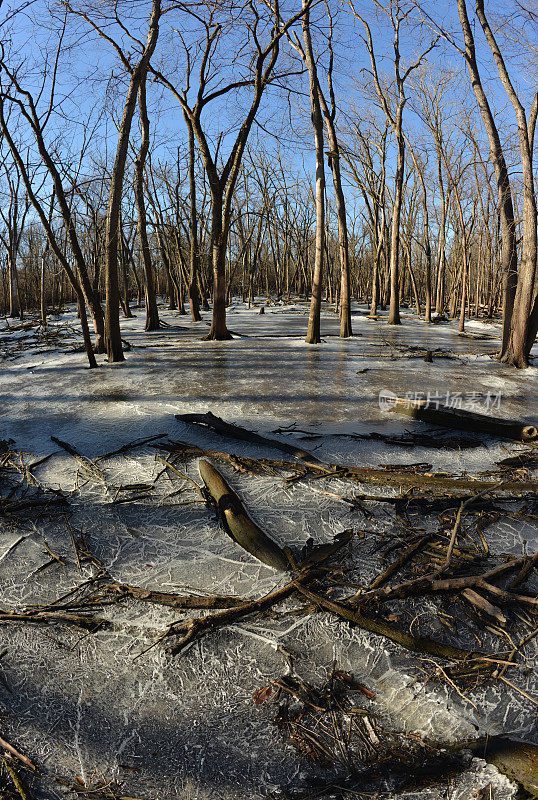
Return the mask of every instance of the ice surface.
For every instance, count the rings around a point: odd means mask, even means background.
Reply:
[[[209,411],[263,434],[293,441],[329,461],[368,466],[422,461],[455,474],[477,475],[522,447],[486,438],[476,447],[458,450],[392,447],[381,441],[348,438],[345,434],[403,434],[417,423],[380,412],[377,395],[383,388],[399,393],[501,393],[498,415],[535,419],[538,367],[517,372],[493,360],[499,327],[479,322],[468,323],[469,337],[458,337],[454,323],[429,326],[409,315],[399,329],[367,319],[364,308],[353,309],[354,339],[338,340],[335,313],[323,312],[323,344],[305,345],[306,306],[267,306],[263,316],[237,302],[230,311],[229,327],[241,335],[230,342],[203,342],[208,320],[195,324],[162,309],[160,314],[172,327],[148,334],[143,331],[143,313],[122,323],[122,336],[132,344],[125,363],[87,370],[83,353],[74,352],[76,321],[73,311],[52,322],[64,331],[49,348],[31,332],[2,330],[0,439],[12,439],[28,461],[54,454],[34,472],[42,486],[68,492],[70,527],[120,582],[172,592],[188,586],[216,593],[260,596],[285,582],[278,574],[238,550],[187,482],[161,474],[163,466],[149,445],[99,462],[106,481],[87,474],[74,459],[50,440],[52,434],[92,459],[134,440],[160,433],[204,447],[245,455],[281,458],[281,452],[232,441],[176,421],[173,414]],[[502,732],[535,738],[535,707],[510,687],[477,687],[472,704],[444,685],[424,678],[435,666],[387,642],[324,615],[247,620],[205,638],[174,660],[159,645],[140,655],[177,615],[169,609],[127,601],[99,611],[112,625],[93,634],[65,626],[0,625],[0,732],[39,764],[35,795],[46,800],[66,795],[55,777],[119,780],[131,796],[164,800],[184,798],[258,799],[284,785],[300,787],[320,770],[302,760],[271,723],[271,712],[252,703],[252,693],[287,669],[277,645],[293,654],[295,670],[306,678],[323,679],[335,661],[376,691],[375,711],[396,729],[444,743]],[[403,533],[391,506],[369,505],[370,518],[337,497],[352,494],[349,484],[337,480],[285,486],[279,478],[242,476],[226,466],[221,467],[255,518],[278,542],[298,552],[310,537],[321,544],[348,527],[368,531],[351,545],[362,579],[379,571],[379,548]],[[77,566],[71,537],[62,516],[27,515],[0,519],[0,605],[7,610],[51,602],[94,574],[95,566]],[[538,543],[535,519],[500,518],[485,531],[493,552],[533,553]],[[491,781],[498,800],[515,796],[511,784],[477,759],[453,783],[450,797],[462,800]],[[438,624],[434,602],[414,611],[419,632],[430,633]],[[528,671],[511,678],[532,695],[537,651],[528,647]],[[130,495],[125,486],[156,482],[149,496],[118,504]],[[444,798],[444,788],[397,795],[400,800]],[[438,357],[429,365],[416,355],[427,348],[454,354],[458,359]],[[194,460],[179,468],[200,483]],[[393,494],[395,490],[364,486],[365,493]],[[52,564],[48,547],[65,562]],[[273,434],[288,425],[296,432]],[[431,520],[417,521],[427,530]]]

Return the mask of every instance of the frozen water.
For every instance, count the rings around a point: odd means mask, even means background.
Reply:
[[[268,306],[263,316],[237,302],[230,311],[229,327],[241,335],[229,342],[201,342],[208,320],[195,324],[161,309],[161,316],[173,326],[151,334],[143,333],[143,313],[122,323],[123,336],[132,344],[125,363],[87,370],[83,353],[67,351],[58,340],[48,348],[30,331],[1,330],[0,439],[12,439],[29,461],[53,453],[34,473],[42,485],[69,493],[69,525],[118,581],[172,593],[187,585],[214,593],[261,596],[286,580],[237,549],[187,482],[161,474],[163,466],[149,445],[99,462],[106,480],[90,475],[49,437],[58,437],[92,460],[133,440],[161,433],[211,449],[281,459],[281,452],[232,441],[178,422],[173,414],[211,411],[225,419],[312,450],[323,460],[366,466],[424,461],[454,474],[477,475],[522,447],[486,438],[476,447],[458,450],[392,447],[379,440],[352,439],[346,434],[402,434],[416,423],[379,411],[378,394],[383,388],[399,393],[461,393],[481,400],[491,393],[500,401],[499,416],[536,419],[537,366],[518,373],[491,358],[498,342],[498,326],[469,322],[467,337],[459,337],[453,323],[428,326],[408,315],[399,329],[367,319],[364,308],[354,310],[354,339],[338,340],[335,314],[323,312],[323,344],[305,345],[306,306]],[[71,627],[0,624],[0,733],[38,762],[35,796],[48,800],[66,795],[56,777],[119,780],[129,795],[162,800],[205,798],[256,800],[280,785],[300,786],[320,770],[302,760],[270,722],[271,713],[253,704],[251,694],[287,669],[277,645],[292,653],[297,673],[321,681],[335,661],[376,691],[375,711],[396,729],[443,743],[502,732],[535,737],[535,708],[517,691],[484,686],[472,693],[473,705],[442,684],[422,680],[434,667],[394,645],[324,615],[250,620],[210,635],[173,660],[158,646],[140,655],[178,615],[166,608],[126,601],[98,611],[111,625],[92,634]],[[286,485],[274,478],[244,476],[222,467],[256,519],[276,540],[298,552],[310,537],[320,544],[348,527],[369,532],[352,543],[362,579],[379,571],[379,549],[402,531],[391,507],[370,508],[371,518],[337,497],[351,495],[350,485],[339,481]],[[71,537],[62,516],[30,515],[0,519],[0,604],[5,610],[50,602],[94,574],[92,565],[77,566]],[[536,521],[515,516],[493,523],[485,532],[492,552],[533,553],[538,543]],[[499,800],[514,796],[513,786],[483,762],[474,760],[452,786],[451,798],[463,798],[491,782]],[[420,632],[434,631],[436,616],[433,602],[415,611]],[[72,311],[50,325],[64,326],[70,348],[75,341],[76,319]],[[117,501],[131,496],[125,486],[156,482],[151,493],[123,504]],[[441,789],[400,794],[400,800],[441,798]],[[534,678],[531,672],[511,678],[532,695]],[[435,356],[431,365],[416,355],[428,348],[458,357]],[[199,483],[196,463],[178,467]],[[529,647],[528,666],[532,672],[538,653]],[[392,494],[394,490],[365,487],[365,492]],[[47,547],[63,561],[52,563]],[[293,425],[288,434],[272,432]]]

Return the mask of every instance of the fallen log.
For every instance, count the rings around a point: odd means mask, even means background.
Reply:
[[[514,780],[529,793],[530,797],[538,798],[538,746],[532,743],[513,740],[502,737],[496,737],[492,740],[486,741],[483,747],[478,752],[480,756],[493,765],[501,772]]]
[[[319,477],[330,476],[336,472],[339,478],[347,479],[360,483],[401,488],[413,488],[441,493],[459,493],[463,491],[490,491],[503,494],[506,500],[506,493],[515,493],[519,496],[526,493],[538,493],[538,480],[518,480],[503,481],[502,486],[490,481],[448,477],[442,473],[417,474],[405,471],[391,471],[367,467],[357,467],[341,465],[300,464],[296,462],[240,457],[226,452],[209,450],[180,441],[173,441],[155,447],[171,452],[180,452],[187,458],[208,456],[215,460],[231,464],[237,470],[259,474],[278,474],[279,470],[296,472],[298,468],[309,467],[299,479],[306,480],[310,477]],[[385,498],[375,498],[381,501]]]
[[[210,429],[223,436],[249,442],[253,444],[257,444],[279,450],[295,457],[303,461],[321,464],[321,462],[311,453],[288,443],[262,436],[239,426],[225,422],[223,419],[209,412],[205,414],[193,414],[175,415],[176,419],[182,422],[203,426]]]
[[[521,421],[496,418],[463,409],[457,409],[426,400],[414,400],[403,398],[394,398],[390,411],[406,415],[419,420],[452,429],[465,430],[486,433],[502,438],[518,440],[524,442],[538,441],[538,428],[531,424]]]
[[[239,498],[228,485],[222,476],[209,461],[202,458],[199,462],[200,474],[222,517],[228,534],[244,549],[269,566],[281,571],[286,571],[290,569],[290,561],[283,549],[250,519]]]

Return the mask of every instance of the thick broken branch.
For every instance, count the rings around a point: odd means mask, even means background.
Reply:
[[[277,570],[286,571],[290,569],[290,562],[283,549],[251,520],[237,495],[232,490],[218,471],[206,459],[201,459],[199,463],[200,474],[208,490],[213,498],[224,521],[228,533],[238,544],[261,561]]]
[[[219,417],[209,412],[206,414],[193,414],[175,415],[178,420],[185,423],[198,425],[206,427],[223,436],[279,450],[295,457],[303,461],[318,464],[322,463],[316,457],[309,452],[287,443],[265,437],[241,427],[226,422]]]
[[[333,475],[359,483],[429,491],[443,494],[470,491],[474,493],[482,491],[511,492],[519,495],[527,493],[538,493],[538,480],[514,481],[506,481],[497,489],[495,483],[482,480],[475,480],[468,478],[452,478],[442,474],[415,474],[404,470],[394,471],[365,467],[356,467],[343,465],[299,464],[295,462],[248,458],[221,451],[207,450],[198,446],[179,441],[174,441],[157,447],[172,452],[182,453],[186,458],[207,457],[230,464],[236,469],[259,474],[273,474],[283,471],[295,472],[299,469],[306,470],[300,476],[300,480],[306,480],[310,477],[326,477]]]
[[[404,398],[397,398],[389,410],[410,416],[415,419],[453,429],[465,430],[490,434],[499,438],[512,439],[525,442],[538,440],[538,428],[531,424],[520,421],[495,418],[466,410],[441,406],[428,400],[412,400]]]

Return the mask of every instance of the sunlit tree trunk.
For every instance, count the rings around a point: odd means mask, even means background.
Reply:
[[[134,188],[137,210],[137,226],[145,278],[145,306],[146,312],[145,331],[159,330],[160,324],[157,305],[153,267],[147,233],[147,222],[144,192],[144,169],[149,147],[149,120],[147,112],[146,95],[146,73],[141,80],[139,91],[140,124],[142,136],[140,149],[135,164],[135,177]]]
[[[510,179],[497,127],[482,82],[476,58],[474,36],[467,12],[466,0],[457,0],[460,22],[464,34],[465,46],[464,55],[472,84],[488,138],[491,160],[494,166],[499,196],[501,224],[503,285],[504,302],[503,331],[500,355],[501,360],[515,363],[519,361],[519,366],[524,366],[527,361],[525,353],[520,352],[517,358],[514,352],[511,333],[515,299],[518,282],[517,265],[516,229]]]
[[[120,217],[124,178],[131,128],[140,86],[145,76],[148,64],[155,49],[159,33],[159,20],[161,13],[161,0],[153,0],[147,40],[142,56],[136,67],[132,68],[124,55],[121,60],[131,75],[119,130],[117,148],[111,180],[106,223],[104,284],[106,297],[105,308],[105,323],[106,345],[109,362],[120,362],[124,360],[119,319],[120,297],[118,275],[118,255],[120,228]]]
[[[197,207],[196,196],[195,165],[195,141],[193,127],[188,115],[184,114],[188,130],[189,150],[189,164],[188,168],[189,180],[190,206],[190,218],[189,222],[190,232],[190,263],[189,286],[189,296],[191,315],[193,321],[201,321],[200,306],[199,280],[200,266],[198,235]]]
[[[302,23],[305,57],[309,75],[311,113],[314,132],[316,169],[315,197],[316,217],[315,242],[315,258],[312,282],[312,290],[306,342],[310,344],[315,344],[321,342],[320,329],[320,318],[323,283],[323,268],[325,237],[325,181],[324,158],[323,122],[319,97],[317,72],[312,47],[310,31],[309,8],[303,0],[304,13]]]

